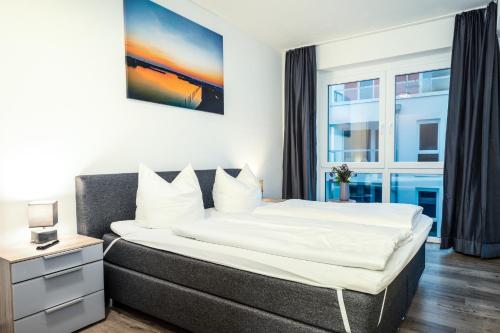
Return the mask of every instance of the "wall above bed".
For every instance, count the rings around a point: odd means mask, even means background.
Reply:
[[[0,22],[0,37],[3,51],[0,108],[0,237],[12,237],[13,233],[24,235],[28,234],[26,205],[29,200],[54,198],[60,201],[60,233],[76,232],[74,190],[74,176],[81,174],[135,172],[142,161],[155,170],[180,170],[190,161],[195,169],[213,169],[219,164],[223,167],[242,167],[246,161],[261,179],[265,180],[265,194],[269,196],[279,195],[281,191],[282,122],[281,107],[281,56],[277,51],[255,40],[188,0],[159,0],[155,2],[222,35],[224,39],[224,65],[225,99],[224,116],[127,99],[125,81],[123,0],[39,1],[21,0],[0,3],[0,12],[4,13]]]

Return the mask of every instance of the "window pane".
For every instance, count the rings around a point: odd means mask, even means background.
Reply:
[[[442,207],[443,179],[442,175],[408,174],[391,174],[391,202],[400,203],[407,203],[422,206],[424,214],[432,218],[434,221],[430,236],[440,237],[441,219]]]
[[[328,162],[374,162],[378,161],[379,99],[379,79],[366,80],[333,85],[329,85],[328,134]]]
[[[357,202],[382,202],[382,174],[370,173],[357,173],[355,177],[351,177],[351,182],[349,186],[350,196],[351,199]],[[325,178],[326,180],[326,192],[325,190],[326,197],[326,201],[334,199],[334,200],[338,200],[340,195],[340,185],[335,182],[328,171]]]
[[[395,153],[394,160],[402,162],[433,161],[444,161],[444,145],[447,115],[450,69],[443,69],[431,71],[399,75],[395,79],[396,90],[395,105]]]

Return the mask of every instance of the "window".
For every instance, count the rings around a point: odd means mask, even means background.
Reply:
[[[351,178],[351,182],[349,185],[350,197],[357,202],[382,202],[382,174],[370,173],[358,173],[353,177]],[[326,201],[331,200],[338,200],[340,193],[340,186],[333,180],[329,172],[325,174],[326,182]]]
[[[422,206],[425,214],[434,220],[430,241],[440,236],[443,193],[442,180],[450,74],[450,54],[417,56],[413,59],[401,59],[390,62],[318,72],[318,153],[319,197],[325,200],[339,199],[340,186],[333,182],[329,174],[332,167],[345,163],[358,175],[352,178],[349,187],[351,198],[359,202],[396,202],[416,204]]]
[[[397,174],[391,174],[391,196],[390,201],[397,203],[407,203],[422,206],[424,214],[432,218],[434,222],[430,235],[437,238],[440,233],[442,205],[442,198],[443,184],[442,175],[416,174],[410,174],[401,173]]]
[[[417,204],[423,208],[423,213],[433,219],[434,223],[431,232],[431,236],[437,236],[437,216],[438,194],[438,190],[427,190],[417,189],[418,197]]]
[[[418,126],[418,140],[419,144],[418,151],[418,162],[435,162],[439,161],[438,137],[439,133],[439,120],[430,120],[428,121],[419,121]]]
[[[367,80],[361,81],[359,82],[360,88],[360,99],[362,100],[371,99],[375,99],[379,97],[379,81],[380,80],[377,79],[373,80]]]
[[[419,95],[427,93],[431,93],[448,92],[449,88],[449,83],[450,69],[442,69],[438,70],[407,74],[397,75],[395,79],[396,87],[396,97],[407,97]]]
[[[333,162],[375,162],[379,160],[378,152],[379,138],[379,79],[370,79],[361,81],[351,82],[332,85],[328,87],[329,104],[328,117],[328,161]]]
[[[394,160],[400,162],[436,162],[443,161],[444,151],[444,146],[448,101],[449,77],[450,73],[449,69],[442,69],[409,74],[395,75],[395,117]],[[431,122],[426,119],[433,119]]]

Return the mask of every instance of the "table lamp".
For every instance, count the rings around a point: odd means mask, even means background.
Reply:
[[[28,203],[28,212],[29,228],[40,228],[31,231],[31,242],[36,244],[45,243],[50,241],[57,240],[57,229],[44,229],[47,227],[52,227],[56,225],[58,221],[58,201],[33,201]]]

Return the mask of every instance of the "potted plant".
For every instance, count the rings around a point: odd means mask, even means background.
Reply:
[[[349,191],[349,185],[351,176],[355,176],[354,172],[350,170],[347,164],[343,164],[339,167],[333,167],[330,176],[334,178],[334,181],[340,185],[340,196],[339,201],[349,201],[350,196]]]

